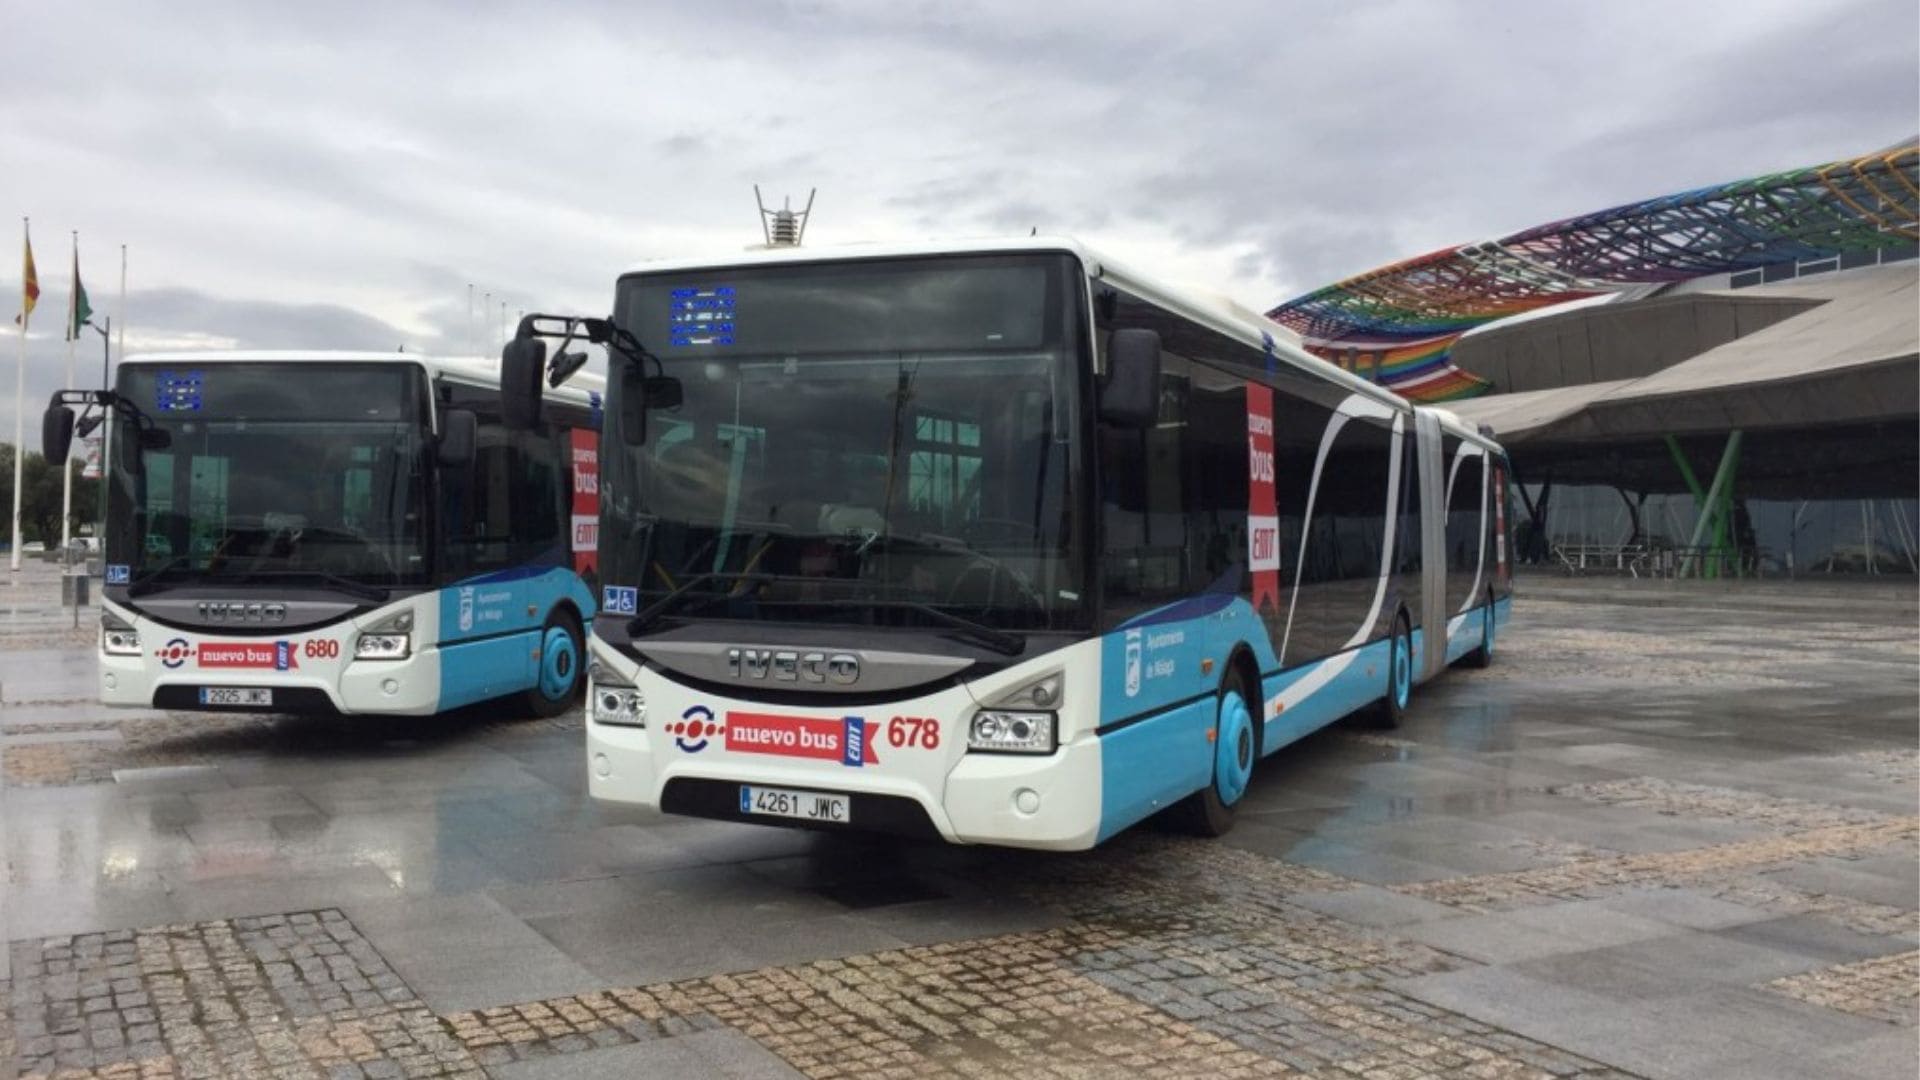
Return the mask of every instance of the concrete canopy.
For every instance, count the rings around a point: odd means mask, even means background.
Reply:
[[[1896,265],[1725,293],[1702,293],[1684,297],[1696,308],[1716,301],[1772,303],[1772,324],[1641,376],[1500,395],[1449,403],[1465,420],[1489,425],[1508,446],[1613,442],[1697,433],[1849,425],[1920,416],[1920,266]],[[1537,344],[1541,339],[1582,334],[1584,323],[1609,324],[1617,337],[1623,321],[1644,319],[1648,350],[1660,352],[1662,334],[1650,324],[1671,314],[1672,305],[1645,302],[1585,309],[1480,335],[1490,356],[1504,350],[1500,338],[1538,355],[1553,352]],[[1471,337],[1457,351],[1463,366],[1472,365]],[[1607,350],[1633,363],[1637,354]]]

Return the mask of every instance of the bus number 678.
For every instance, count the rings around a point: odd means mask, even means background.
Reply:
[[[936,719],[895,716],[887,725],[886,737],[889,745],[894,748],[914,748],[937,749],[940,741],[939,723]]]

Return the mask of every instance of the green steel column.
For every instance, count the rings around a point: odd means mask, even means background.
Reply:
[[[1734,529],[1734,491],[1736,484],[1739,461],[1739,450],[1736,446],[1732,460],[1729,464],[1727,480],[1721,497],[1722,501],[1718,525],[1718,530],[1721,565],[1723,569],[1731,569],[1734,576],[1743,576],[1738,559],[1737,546],[1738,536]]]
[[[1704,497],[1704,493],[1687,459],[1682,451],[1676,438],[1670,434],[1663,438],[1677,465],[1682,476],[1698,506]]]
[[[1675,437],[1670,434],[1665,436],[1664,440],[1695,503],[1697,514],[1703,515],[1707,512],[1705,494],[1688,460]],[[1684,577],[1688,565],[1687,561],[1682,560],[1677,572]]]
[[[1701,512],[1688,546],[1690,550],[1699,548],[1709,531],[1719,518],[1725,493],[1729,492],[1743,437],[1742,431],[1736,430],[1730,433],[1712,482],[1703,499],[1696,497]],[[1707,568],[1702,560],[1701,573],[1705,577]],[[1716,554],[1722,542],[1716,538]]]

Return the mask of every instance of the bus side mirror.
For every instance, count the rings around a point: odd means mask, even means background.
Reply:
[[[1100,391],[1099,414],[1101,420],[1119,427],[1144,428],[1151,426],[1157,418],[1161,369],[1161,340],[1157,331],[1141,328],[1122,328],[1112,332],[1107,348],[1108,372]]]
[[[461,409],[449,409],[441,415],[441,427],[437,448],[437,463],[446,467],[463,467],[473,462],[477,441],[477,416],[473,411]]]
[[[567,353],[562,352],[555,355],[549,363],[547,369],[547,385],[556,388],[561,385],[588,362],[588,354],[584,352]]]
[[[516,337],[503,348],[501,366],[501,396],[503,421],[511,430],[530,430],[539,424],[546,349],[544,341],[531,337]]]
[[[42,452],[48,463],[58,469],[66,464],[75,424],[75,413],[70,407],[51,403],[43,415]]]
[[[651,410],[666,410],[678,408],[683,403],[683,386],[678,378],[667,376],[654,376],[644,380],[646,407]]]
[[[677,408],[683,401],[683,388],[679,379],[668,376],[645,376],[637,365],[627,365],[621,368],[619,417],[623,443],[634,446],[644,445],[647,437],[647,411]]]

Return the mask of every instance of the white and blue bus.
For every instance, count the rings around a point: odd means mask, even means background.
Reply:
[[[596,446],[600,404],[596,378],[584,375],[552,394],[538,424],[505,426],[496,364],[380,353],[207,352],[133,356],[119,366],[113,391],[59,391],[45,416],[44,443],[49,459],[64,460],[76,422],[88,429],[110,416],[99,673],[101,700],[108,705],[179,710],[421,715],[499,698],[513,712],[555,716],[576,702],[595,592],[581,573],[593,552],[574,550],[577,477],[593,480],[592,458],[576,463],[576,445]]]
[[[530,317],[502,356],[507,395],[537,395],[546,337],[587,337],[611,348],[599,540],[604,593],[590,648],[587,756],[592,796],[689,815],[1052,849],[1084,849],[1168,808],[1208,835],[1228,829],[1258,759],[1358,710],[1395,723],[1415,686],[1455,662],[1486,663],[1510,608],[1503,452],[1491,439],[1307,354],[1283,328],[1235,306],[1158,284],[1073,241],[1023,238],[1009,242],[877,247],[841,255],[794,248],[640,267],[619,279],[611,318]]]

